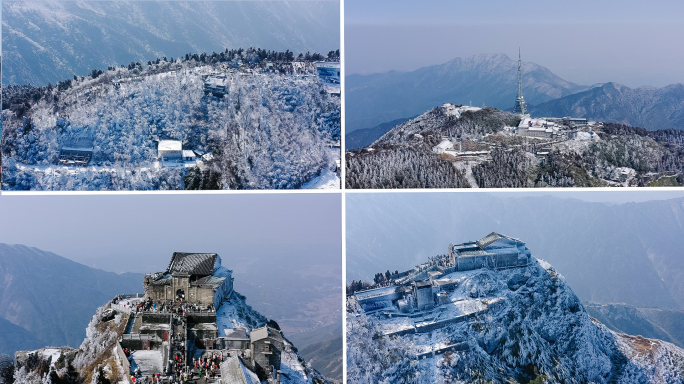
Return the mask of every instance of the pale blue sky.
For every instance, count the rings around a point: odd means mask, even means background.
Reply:
[[[219,253],[227,269],[237,268],[232,259],[250,258],[263,265],[278,266],[284,273],[296,271],[314,258],[318,264],[341,268],[341,196],[336,194],[253,194],[99,195],[33,196],[1,195],[0,200],[0,243],[21,244],[52,252],[85,265],[114,272],[155,272],[166,268],[173,252],[204,252]]]
[[[346,74],[382,72],[389,70],[413,70],[424,66],[443,63],[455,57],[465,57],[481,53],[504,53],[513,59],[517,56],[518,46],[522,49],[524,61],[530,61],[544,66],[566,80],[585,85],[613,81],[633,87],[646,85],[657,86],[684,82],[684,50],[679,48],[684,36],[684,2],[667,0],[647,2],[639,1],[494,1],[449,1],[445,0],[415,1],[379,1],[347,0],[345,4]]]

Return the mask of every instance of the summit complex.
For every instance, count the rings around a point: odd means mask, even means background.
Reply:
[[[584,307],[565,280],[549,263],[534,257],[523,241],[494,232],[478,240],[449,246],[446,254],[430,257],[428,261],[404,272],[377,274],[374,285],[357,281],[347,290],[347,383],[385,382],[398,383],[646,383],[684,383],[684,350],[668,342],[614,332],[588,315]]]
[[[15,359],[17,363],[15,377],[16,383],[42,383],[48,379],[53,383],[110,383],[160,382],[164,383],[183,382],[225,384],[329,383],[326,379],[299,356],[296,349],[283,334],[277,322],[266,318],[245,304],[245,297],[234,291],[232,271],[222,266],[220,256],[215,253],[196,253],[174,252],[166,270],[145,275],[143,283],[145,293],[118,295],[97,310],[86,331],[86,338],[78,349],[65,347],[16,352]]]

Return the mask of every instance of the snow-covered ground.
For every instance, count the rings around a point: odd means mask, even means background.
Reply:
[[[561,275],[545,261],[535,259],[529,267],[496,270],[482,269],[446,276],[460,282],[449,295],[450,302],[424,314],[418,318],[387,318],[379,314],[367,315],[358,310],[347,314],[347,383],[388,382],[401,382],[402,378],[411,377],[411,382],[419,384],[448,383],[529,381],[536,378],[548,383],[684,383],[684,350],[669,343],[614,333],[601,324],[594,323]],[[440,323],[441,327],[424,332],[378,337],[389,332],[445,319],[467,313],[475,314],[465,321],[453,323]],[[524,373],[519,367],[534,367]],[[454,346],[451,350],[440,349]]]
[[[158,373],[162,373],[163,371],[162,352],[154,350],[140,350],[132,352],[131,368],[133,371],[140,370],[140,373],[145,376],[150,375],[154,375]]]
[[[329,168],[320,175],[315,177],[308,182],[302,185],[302,189],[340,189],[341,181],[339,175]]]
[[[261,327],[266,324],[267,319],[254,310],[246,304],[239,294],[234,292],[230,297],[228,302],[223,302],[217,310],[217,328],[219,331],[219,337],[226,337],[226,330],[231,330],[234,328],[243,328],[249,330]]]
[[[322,82],[316,75],[257,73],[248,73],[219,64],[194,67],[186,63],[175,63],[172,70],[157,74],[145,71],[135,76],[123,69],[109,71],[96,79],[87,76],[65,89],[43,90],[46,96],[35,102],[26,117],[31,121],[30,127],[15,112],[3,111],[3,136],[11,137],[5,144],[13,147],[3,153],[3,188],[17,190],[182,189],[186,169],[198,166],[198,162],[158,163],[156,142],[159,138],[183,141],[185,149],[206,153],[209,148],[220,148],[224,158],[214,157],[215,172],[228,162],[239,170],[240,178],[231,178],[232,172],[224,172],[223,188],[242,187],[264,189],[294,188],[340,159],[339,153],[331,160],[328,151],[332,143],[340,139],[340,109],[339,86]],[[49,166],[56,163],[65,144],[86,137],[92,139],[93,157],[89,168]],[[224,75],[227,89],[223,98],[210,97],[205,94],[204,75]]]

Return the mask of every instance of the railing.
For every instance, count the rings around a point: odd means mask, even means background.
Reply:
[[[148,341],[161,342],[162,340],[155,334],[123,334],[122,336],[122,340],[129,340]]]

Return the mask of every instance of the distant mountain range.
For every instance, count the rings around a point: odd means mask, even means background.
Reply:
[[[339,23],[339,3],[327,1],[274,2],[270,1],[112,1],[78,2],[72,1],[46,2],[2,1],[2,36],[4,75],[2,84],[22,84],[45,85],[70,78],[75,74],[84,75],[95,69],[106,70],[108,66],[148,61],[166,56],[176,58],[181,55],[250,47],[281,51],[290,50],[296,54],[309,51],[323,53],[340,48]]]
[[[142,282],[145,274],[135,273],[118,274],[91,268],[46,251],[21,245],[0,244],[0,354],[5,353],[14,356],[14,351],[40,348],[48,346],[69,346],[77,348],[86,336],[86,328],[96,309],[119,294],[143,292]],[[285,328],[286,336],[301,349],[301,354],[317,369],[327,377],[342,381],[342,365],[341,320],[339,316],[339,284],[330,283],[331,277],[339,275],[340,271],[320,271],[315,261],[303,259],[295,262],[308,265],[300,267],[298,277],[285,276],[277,271],[260,271],[259,275],[270,281],[291,279],[292,292],[264,290],[263,282],[250,279],[259,267],[253,258],[236,257],[231,259],[231,267],[239,269],[237,286],[253,294],[248,301],[270,309],[270,314],[277,317],[280,324]],[[300,282],[316,280],[316,291],[302,295],[302,290],[310,288]],[[294,304],[285,308],[268,303],[285,300]],[[310,300],[316,300],[315,310],[304,309],[305,317],[301,309],[312,305]],[[315,277],[306,267],[315,268]],[[328,307],[331,311],[321,311],[318,307]],[[327,325],[332,317],[335,323]],[[314,325],[319,326],[307,332]]]
[[[450,242],[478,239],[482,232],[495,231],[524,240],[535,257],[548,260],[565,276],[580,300],[602,303],[622,302],[639,308],[652,307],[671,310],[684,309],[684,204],[684,199],[612,205],[541,196],[513,198],[494,194],[392,194],[348,195],[347,200],[347,281],[362,279],[370,282],[375,273],[404,268],[408,269],[431,256],[444,254]]]
[[[362,148],[370,145],[388,131],[397,126],[418,116],[414,116],[409,118],[402,118],[383,123],[371,128],[358,129],[350,132],[345,135],[345,148],[348,150]]]
[[[0,326],[2,330],[0,338],[0,353],[7,353],[13,356],[14,351],[45,346],[65,346],[78,347],[86,336],[85,331],[91,317],[97,308],[119,294],[142,292],[143,274],[128,273],[118,274],[90,268],[52,253],[20,245],[0,244]]]
[[[367,75],[350,75],[346,77],[346,141],[352,145],[346,148],[354,149],[368,145],[390,129],[412,116],[419,115],[445,103],[479,106],[485,105],[511,111],[517,94],[517,62],[502,54],[482,54],[465,58],[456,58],[444,64],[430,66],[409,72],[390,72]],[[684,84],[675,84],[660,88],[644,87],[634,89],[614,83],[597,84],[593,86],[578,85],[558,77],[546,68],[533,63],[523,62],[523,92],[531,116],[558,117],[584,117],[592,120],[621,123],[651,130],[672,128],[684,130]]]
[[[637,308],[632,305],[611,303],[609,304],[585,303],[584,306],[588,314],[592,317],[598,320],[609,328],[617,332],[663,340],[684,348],[684,311],[674,311],[651,308]]]
[[[517,95],[517,61],[512,60],[504,54],[483,54],[465,58],[456,58],[443,64],[430,66],[404,73],[392,71],[386,73],[366,75],[350,75],[346,77],[346,132],[372,127],[393,120],[421,114],[444,103],[465,104],[472,102],[475,107],[483,104],[501,109],[512,107]],[[523,62],[523,89],[526,102],[534,104],[538,104],[586,89],[585,87],[563,80],[546,68],[533,63]]]
[[[610,82],[605,84],[595,86],[590,89],[539,104],[535,106],[530,106],[529,111],[533,116],[552,116],[561,117],[565,116],[582,117],[597,121],[620,123],[652,130],[673,128],[678,129],[684,129],[684,84],[675,84],[660,88],[644,87],[634,89],[620,84]]]

